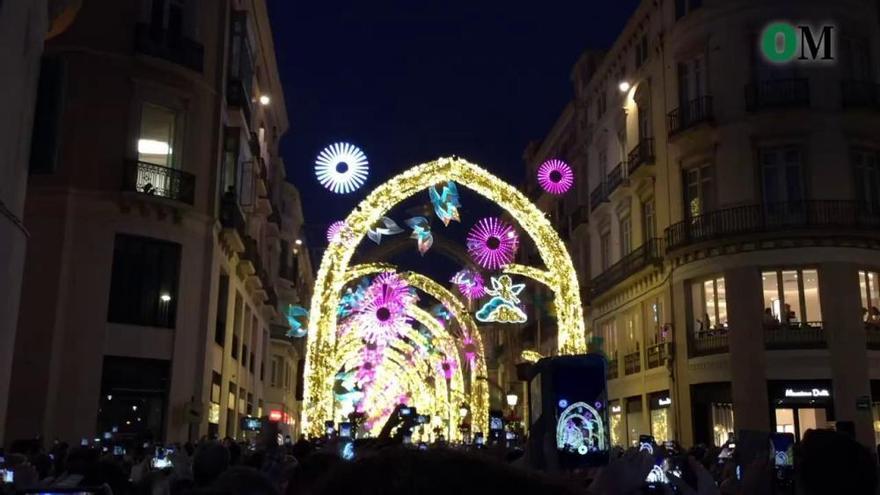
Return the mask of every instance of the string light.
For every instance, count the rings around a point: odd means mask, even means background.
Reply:
[[[315,162],[315,170],[318,181],[325,187],[336,194],[344,194],[352,192],[362,186],[366,180],[369,170],[367,157],[358,147],[348,143],[339,142],[332,144],[321,151]]]
[[[571,259],[564,244],[548,219],[522,192],[485,170],[465,160],[457,158],[442,158],[414,167],[386,181],[369,194],[349,215],[345,220],[352,239],[357,241],[363,238],[371,226],[395,206],[425,189],[425,185],[454,181],[493,202],[510,214],[533,241],[552,282],[557,310],[558,345],[557,353],[561,355],[582,353],[586,351],[585,333],[578,281]],[[303,430],[316,436],[322,434],[324,420],[332,418],[332,381],[327,378],[334,366],[333,362],[336,333],[337,306],[346,282],[347,269],[356,249],[356,243],[332,243],[325,252],[317,273],[311,304],[309,329],[304,374],[305,402],[302,425]],[[477,382],[485,382],[485,372],[477,371]]]

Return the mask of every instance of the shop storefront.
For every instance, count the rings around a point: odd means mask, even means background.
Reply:
[[[880,380],[871,380],[870,384],[871,392],[871,407],[873,423],[873,429],[875,436],[875,444],[880,445]]]
[[[626,436],[625,419],[623,413],[623,408],[619,400],[615,400],[610,402],[609,403],[609,419],[610,441],[612,446],[625,446]]]
[[[625,399],[627,442],[628,445],[638,445],[638,440],[640,435],[645,434],[647,430],[644,428],[642,414],[643,408],[641,395]]]
[[[699,444],[721,446],[732,436],[735,430],[731,385],[729,382],[719,382],[691,385],[691,400],[694,437],[694,443]]]
[[[772,381],[768,382],[771,422],[774,431],[779,432],[793,433],[798,441],[802,438],[805,432],[810,429],[825,428],[834,428],[833,402],[831,380],[816,380],[814,381]]]
[[[672,400],[668,391],[650,393],[648,397],[650,428],[651,434],[657,443],[661,443],[671,440],[675,440],[671,410]]]

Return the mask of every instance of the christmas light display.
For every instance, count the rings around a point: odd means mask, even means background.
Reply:
[[[287,337],[300,338],[307,334],[307,328],[301,320],[308,318],[309,314],[308,310],[300,306],[292,305],[287,306],[286,317],[291,329],[286,332]]]
[[[513,323],[524,323],[528,320],[525,312],[518,306],[521,302],[518,296],[525,288],[525,284],[514,284],[508,275],[503,275],[499,277],[491,277],[492,288],[485,291],[493,297],[475,314],[476,319],[482,322]]]
[[[320,152],[315,162],[315,171],[319,182],[325,187],[334,193],[341,194],[349,193],[361,187],[366,180],[369,171],[367,157],[359,148],[351,144],[339,142],[332,144]]]
[[[486,293],[484,279],[480,273],[469,269],[462,269],[454,275],[450,281],[455,284],[461,294],[465,296],[470,301],[483,297]]]
[[[556,432],[557,448],[564,451],[584,455],[593,452],[605,450],[607,443],[604,424],[600,415],[594,407],[584,402],[575,402],[565,408],[558,420]]]
[[[413,299],[406,283],[397,275],[393,273],[383,273],[376,278],[365,292],[362,305],[354,315],[356,319],[354,324],[358,329],[363,339],[369,343],[383,343],[395,337],[408,322],[406,307],[411,303]]]
[[[328,242],[336,242],[339,238],[340,234],[345,226],[345,221],[335,221],[328,227],[326,235]]]
[[[388,217],[382,217],[379,221],[368,230],[366,234],[368,238],[378,245],[381,241],[382,235],[394,235],[403,232],[403,229],[397,225],[398,224]]]
[[[430,249],[433,244],[433,238],[429,221],[424,217],[419,217],[409,218],[406,223],[413,231],[410,237],[417,240],[417,246],[420,254],[423,255]]]
[[[467,237],[467,249],[473,260],[486,269],[495,270],[513,261],[519,242],[518,236],[513,227],[497,218],[492,217],[482,219],[471,229]]]
[[[443,188],[442,193],[438,193],[435,186],[429,187],[429,196],[433,206],[436,215],[443,223],[447,227],[450,221],[455,221],[460,222],[458,209],[461,205],[456,185],[451,180]]]
[[[344,219],[353,241],[362,239],[371,227],[396,205],[409,198],[424,191],[425,185],[454,181],[460,187],[466,187],[495,203],[509,214],[532,240],[547,270],[557,309],[558,347],[555,353],[562,355],[582,353],[586,351],[585,333],[578,281],[568,252],[549,220],[522,192],[483,169],[465,160],[457,158],[442,158],[412,168],[390,179],[376,188]],[[317,436],[322,435],[323,421],[333,418],[332,384],[328,379],[336,365],[335,351],[338,303],[347,280],[348,266],[356,250],[356,243],[332,243],[325,252],[316,276],[312,298],[304,375],[305,398],[301,425],[304,432]],[[488,389],[485,380],[476,379],[475,383]],[[476,370],[476,377],[486,376],[485,371]]]
[[[556,159],[552,159],[546,161],[539,166],[537,173],[538,181],[541,187],[549,193],[556,195],[561,195],[565,193],[570,189],[574,182],[574,175],[570,166],[563,161]]]
[[[520,358],[525,362],[535,363],[544,357],[536,351],[527,349],[521,352]]]

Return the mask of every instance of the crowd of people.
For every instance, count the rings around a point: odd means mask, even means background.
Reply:
[[[706,495],[711,494],[876,494],[878,485],[877,461],[870,452],[846,434],[812,429],[796,447],[791,483],[787,488],[779,483],[772,461],[764,457],[741,467],[732,457],[725,458],[717,448],[693,447],[685,455],[687,476],[670,476],[667,484],[646,484],[647,476],[656,465],[656,456],[637,448],[612,450],[608,465],[556,472],[540,472],[529,468],[528,452],[500,443],[479,448],[461,445],[407,446],[400,434],[355,440],[347,454],[340,438],[291,443],[265,442],[238,443],[228,439],[222,441],[203,439],[200,443],[157,447],[149,444],[115,449],[94,445],[72,447],[57,442],[47,452],[38,441],[17,441],[5,454],[5,468],[14,473],[14,482],[3,486],[4,493],[74,493],[166,495],[191,494],[275,495],[398,494],[479,494],[502,493],[614,495],[649,493]],[[156,463],[160,454],[164,462]]]

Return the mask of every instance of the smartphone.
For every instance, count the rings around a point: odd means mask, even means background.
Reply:
[[[350,439],[352,435],[352,423],[348,422],[343,422],[339,424],[339,430],[340,438],[345,439]]]
[[[669,469],[668,460],[664,449],[658,446],[653,436],[649,435],[639,435],[639,451],[644,452],[653,457],[653,465],[645,480],[646,487],[650,490],[659,490],[663,488],[659,485],[666,485],[670,483],[667,474]]]
[[[479,432],[475,434],[474,439],[474,444],[478,446],[483,446],[484,444],[484,438],[483,433]]]
[[[412,444],[412,440],[411,433],[408,432],[403,435],[403,444],[406,445],[410,445]]]
[[[430,419],[428,415],[418,415],[417,419],[417,423],[421,425],[428,424]]]
[[[155,469],[164,469],[172,467],[173,465],[170,459],[167,455],[167,450],[161,447],[156,447],[155,451],[154,456],[151,462],[151,466]]]
[[[696,473],[691,468],[687,454],[678,453],[678,454],[668,456],[666,462],[666,472],[667,478],[675,477],[681,480],[687,485],[696,491],[697,483]]]
[[[329,437],[330,436],[335,432],[335,423],[331,420],[329,421],[325,421],[325,435]]]
[[[125,448],[121,446],[117,445],[118,446],[114,446],[114,450],[113,455],[116,456],[124,456],[126,452]]]
[[[421,450],[428,450],[428,445],[424,442],[420,442],[418,445],[418,449]]]
[[[14,482],[14,472],[15,471],[11,470],[2,469],[1,471],[0,469],[0,475],[2,475],[2,483],[9,484],[13,484]]]
[[[89,444],[89,442],[87,438],[81,438],[81,446],[88,446]]]
[[[490,431],[501,431],[504,427],[504,423],[502,415],[499,413],[493,413],[490,417]]]
[[[770,459],[770,433],[765,431],[747,430],[741,430],[738,434],[736,448],[733,454],[733,458],[736,464],[738,477],[745,468],[752,464],[757,459]]]
[[[350,441],[345,441],[341,443],[340,456],[343,460],[349,461],[354,460],[355,456],[354,444]]]
[[[770,433],[770,445],[774,463],[774,484],[783,492],[789,492],[793,487],[794,446],[795,440],[793,433]]]
[[[655,450],[656,445],[654,437],[650,435],[639,435],[639,451],[643,451],[649,454],[653,455],[656,449]]]

